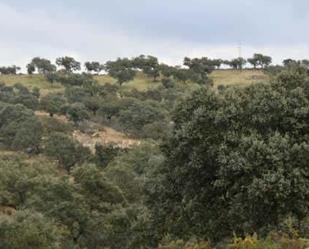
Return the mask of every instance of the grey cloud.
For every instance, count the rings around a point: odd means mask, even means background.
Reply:
[[[189,1],[179,0],[132,0],[128,1],[120,0],[109,1],[105,0],[58,0],[50,1],[28,0],[0,0],[0,32],[1,36],[0,53],[6,55],[0,59],[0,63],[10,62],[35,55],[48,56],[56,56],[66,53],[75,55],[82,59],[98,59],[103,60],[110,59],[120,56],[132,56],[142,53],[151,53],[170,61],[177,63],[181,62],[182,57],[188,55],[198,56],[203,55],[217,56],[229,58],[237,55],[236,45],[240,40],[243,45],[244,56],[257,51],[273,54],[280,60],[284,51],[286,57],[299,56],[309,56],[308,50],[309,35],[306,31],[309,24],[309,2],[304,0],[193,0]]]

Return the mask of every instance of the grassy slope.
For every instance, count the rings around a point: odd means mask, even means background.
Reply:
[[[269,77],[265,75],[263,71],[259,70],[254,70],[249,69],[245,70],[217,70],[213,72],[210,76],[211,80],[212,78],[215,86],[222,85],[237,85],[241,86],[243,85],[247,85],[251,83],[263,82],[268,81]]]
[[[16,83],[20,83],[27,87],[31,89],[35,87],[40,88],[43,94],[48,92],[57,91],[61,91],[63,87],[60,84],[56,83],[51,84],[48,82],[46,80],[42,75],[0,75],[0,82],[2,82],[8,85],[13,85]]]
[[[214,82],[214,86],[223,85],[245,85],[262,81],[267,81],[268,77],[262,71],[256,70],[244,70],[240,71],[236,70],[216,70],[209,76]],[[4,82],[8,85],[12,85],[16,83],[20,83],[31,89],[31,88],[36,87],[40,88],[43,95],[49,92],[63,91],[63,87],[57,83],[52,84],[46,81],[43,76],[39,75],[0,75],[0,82]],[[126,83],[121,86],[125,89],[130,89],[134,88],[141,91],[158,86],[161,83],[155,82],[141,74],[138,74],[134,80]],[[98,82],[102,84],[109,83],[116,83],[116,80],[106,75],[101,75],[99,76],[95,76],[95,78]]]

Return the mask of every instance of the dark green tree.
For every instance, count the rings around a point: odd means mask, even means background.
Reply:
[[[40,101],[40,105],[41,109],[49,113],[50,117],[53,117],[54,114],[58,114],[60,113],[62,108],[66,103],[66,99],[60,94],[58,94],[50,93],[50,94],[43,96]]]
[[[232,59],[232,60],[228,62],[229,66],[230,66],[234,69],[242,70],[245,64],[246,64],[246,60],[244,58],[240,57],[238,58]]]
[[[45,146],[44,153],[48,156],[52,157],[58,160],[61,165],[68,171],[76,164],[81,164],[87,160],[90,156],[90,152],[89,149],[84,147],[80,144],[68,136],[64,134],[60,133],[54,133],[49,136],[45,142]]]
[[[160,75],[160,71],[158,59],[156,57],[148,55],[149,56],[141,55],[138,57],[134,58],[132,63],[135,68],[142,70],[143,73],[149,77],[153,77],[153,81],[156,81],[157,79]]]
[[[95,146],[95,151],[96,163],[99,167],[103,167],[104,168],[118,155],[121,150],[121,149],[112,144],[107,145],[97,144]]]
[[[37,152],[38,150],[42,132],[42,128],[40,123],[32,111],[21,105],[0,104],[0,143],[4,145],[9,148],[13,149],[22,150],[28,152]]]
[[[305,74],[285,72],[273,84],[258,84],[242,88],[228,88],[218,93],[208,90],[200,90],[177,107],[173,117],[175,129],[171,137],[163,147],[167,161],[155,171],[147,186],[149,207],[153,212],[154,224],[162,234],[168,233],[185,238],[192,235],[219,240],[223,237],[232,235],[233,231],[241,235],[256,232],[264,236],[271,230],[277,229],[282,220],[290,215],[296,216],[300,225],[308,214],[309,183],[306,171],[309,152],[309,124],[307,120],[309,112],[308,86]]]
[[[62,249],[62,237],[60,229],[57,227],[56,223],[51,220],[46,218],[42,214],[28,210],[23,211],[17,211],[14,215],[10,216],[0,216],[0,247],[4,249],[21,249],[19,248],[28,249]]]
[[[0,67],[0,73],[4,75],[6,75],[11,74],[16,75],[17,73],[21,68],[14,65],[13,66],[7,67]]]
[[[210,82],[208,77],[211,72],[215,69],[215,67],[212,60],[206,57],[190,59],[191,58],[186,57],[185,59],[184,57],[184,62],[183,64],[189,68],[192,73],[192,77],[193,81],[195,81],[200,84],[209,84]]]
[[[94,72],[98,74],[99,73],[103,70],[103,66],[98,62],[87,62],[85,63],[85,67],[87,71],[87,72],[91,73]]]
[[[58,66],[62,66],[66,71],[66,72],[70,72],[77,71],[81,70],[81,67],[80,62],[76,61],[73,57],[66,56],[64,57],[60,57],[56,59],[56,63]]]
[[[121,86],[124,82],[127,82],[133,80],[136,74],[136,72],[133,67],[132,61],[126,58],[121,59],[119,58],[115,61],[109,61],[105,64],[104,68],[108,73],[110,76],[118,80],[118,82]]]
[[[26,69],[27,67],[27,72],[30,76],[31,75],[35,72],[36,69],[34,64],[33,63],[29,63],[28,65],[27,63]]]
[[[74,103],[68,106],[67,105],[66,112],[67,117],[68,115],[69,120],[73,121],[75,124],[89,118],[89,115],[85,106],[83,103]]]
[[[283,61],[283,65],[286,67],[296,65],[298,64],[296,60],[288,58],[289,59],[284,59]]]
[[[57,71],[56,70],[56,66],[52,64],[50,60],[38,57],[36,57],[32,59],[32,60],[28,66],[27,65],[28,72],[34,73],[34,68],[38,73],[42,74],[45,74],[53,72]]]
[[[252,58],[250,58],[247,60],[254,68],[255,69],[256,69],[258,65],[259,66],[262,68],[266,68],[267,67],[271,64],[272,60],[273,59],[269,56],[268,56],[261,54],[254,54]]]

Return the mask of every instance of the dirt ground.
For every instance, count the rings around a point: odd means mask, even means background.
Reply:
[[[89,148],[93,152],[95,152],[95,144],[102,144],[104,145],[111,144],[121,148],[128,148],[140,144],[140,140],[130,138],[125,134],[117,131],[109,127],[101,125],[96,123],[91,123],[95,128],[90,131],[86,132],[82,132],[81,130],[74,130],[72,135],[74,139],[75,139],[79,142],[84,146]],[[68,123],[69,121],[66,116],[60,115],[55,115],[52,117],[64,123]],[[38,111],[34,113],[40,117],[49,116],[49,113]]]
[[[103,126],[100,130],[93,133],[92,134],[84,133],[76,129],[73,133],[73,137],[82,144],[86,147],[91,148],[89,149],[93,152],[95,151],[95,147],[96,143],[105,145],[110,144],[114,145],[121,148],[128,148],[132,146],[140,144],[140,141],[138,140],[133,139],[129,138],[124,134],[113,129],[109,127],[105,127]]]

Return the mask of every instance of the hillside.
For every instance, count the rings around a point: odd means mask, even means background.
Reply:
[[[258,70],[216,70],[210,76],[214,84],[214,89],[190,82],[175,81],[185,79],[177,74],[154,82],[139,71],[134,79],[119,86],[114,79],[106,75],[94,76],[96,81],[86,75],[60,74],[59,83],[49,83],[40,75],[0,76],[0,111],[0,248],[15,249],[69,248],[152,249],[212,249],[216,248],[253,249],[304,249],[308,247],[309,228],[308,203],[309,198],[308,163],[309,148],[308,139],[308,71],[297,67],[297,75],[289,68],[283,69],[279,77],[269,76]],[[2,247],[3,243],[14,243],[18,237],[18,247]],[[190,78],[198,83],[199,77]],[[202,79],[207,80],[207,74],[202,75]],[[41,89],[40,94],[34,87]],[[235,87],[217,87],[222,85]]]
[[[268,80],[268,76],[259,70],[252,70],[246,69],[241,71],[239,70],[229,70],[217,70],[213,72],[210,76],[214,83],[215,87],[219,85],[247,85],[251,83],[254,83],[263,81]],[[63,86],[58,83],[50,83],[41,75],[0,75],[0,82],[4,82],[8,85],[12,85],[16,83],[20,83],[30,89],[34,87],[40,88],[43,95],[49,92],[55,92],[63,90]],[[161,84],[158,82],[154,82],[142,74],[137,74],[134,80],[123,84],[122,89],[136,89],[142,91],[159,86]],[[116,80],[106,75],[93,76],[100,84],[104,84],[108,83],[115,84]]]

